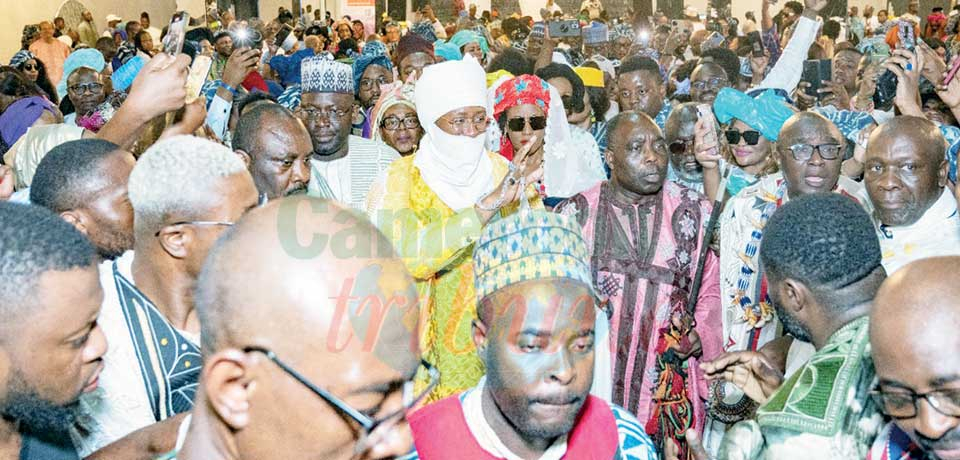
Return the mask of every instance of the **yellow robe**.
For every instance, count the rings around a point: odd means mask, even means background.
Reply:
[[[426,402],[432,402],[474,387],[485,372],[472,341],[471,323],[476,317],[477,298],[475,294],[472,255],[475,243],[480,237],[482,225],[474,207],[456,212],[448,207],[423,180],[414,162],[415,154],[394,161],[387,170],[385,179],[371,190],[367,205],[371,218],[390,240],[417,283],[420,300],[420,347],[424,358],[440,371],[440,382]],[[493,164],[494,183],[499,184],[508,172],[508,161],[496,153],[487,152]],[[531,185],[525,192],[532,208],[544,208],[539,196]],[[520,207],[516,203],[501,209],[501,217],[517,211]],[[418,375],[418,390],[426,386],[425,375]]]

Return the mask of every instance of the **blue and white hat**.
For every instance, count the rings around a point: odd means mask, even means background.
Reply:
[[[335,61],[325,54],[304,59],[301,66],[302,93],[335,93],[354,94],[354,86],[353,71],[350,65]]]

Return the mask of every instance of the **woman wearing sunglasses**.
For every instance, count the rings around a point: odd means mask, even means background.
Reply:
[[[539,77],[525,74],[518,77],[500,80],[492,85],[493,101],[493,114],[501,133],[499,150],[501,155],[508,159],[528,141],[535,140],[530,153],[532,161],[528,161],[529,168],[544,166],[544,180],[537,186],[543,197],[566,198],[587,189],[606,178],[598,151],[586,152],[574,147],[563,104],[558,91]]]
[[[49,79],[46,68],[43,63],[30,52],[26,50],[20,50],[12,59],[10,65],[23,73],[29,81],[37,84],[43,91],[49,100],[55,105],[59,104],[57,93]]]

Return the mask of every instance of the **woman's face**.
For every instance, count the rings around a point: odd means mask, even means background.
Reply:
[[[389,120],[390,125],[397,124],[395,129],[389,129],[381,125],[381,135],[386,143],[395,149],[403,156],[409,155],[415,151],[423,134],[423,130],[420,126],[416,111],[412,108],[403,104],[395,104],[386,110],[382,120]],[[415,124],[415,127],[408,127],[407,124]]]
[[[23,64],[22,71],[30,81],[36,82],[38,78],[39,74],[39,63],[34,59],[29,59]]]
[[[338,25],[337,31],[339,38],[342,40],[349,38],[351,38],[352,34],[351,27],[345,24]]]
[[[506,109],[507,124],[505,131],[512,145],[515,152],[519,151],[523,145],[536,135],[537,139],[531,152],[539,151],[542,148],[545,130],[546,118],[544,110],[540,106],[533,104],[523,104]],[[538,125],[538,129],[534,130],[532,125]],[[518,130],[511,129],[520,127]]]
[[[737,165],[744,169],[752,169],[759,168],[766,163],[767,159],[771,152],[772,143],[767,139],[761,135],[757,144],[752,146],[747,144],[746,140],[742,136],[737,144],[730,144],[730,151]],[[738,130],[741,134],[746,131],[756,131],[738,119],[737,119],[727,130]],[[747,171],[755,174],[760,171]]]
[[[479,44],[475,42],[471,42],[463,46],[461,50],[463,55],[472,54],[476,58],[478,62],[482,62],[482,50]]]
[[[142,48],[145,52],[152,53],[154,49],[154,45],[152,39],[152,37],[148,34],[142,34],[141,37],[141,44]]]

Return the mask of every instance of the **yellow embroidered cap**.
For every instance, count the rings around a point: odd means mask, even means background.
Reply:
[[[486,74],[486,78],[487,88],[490,88],[496,81],[502,77],[512,78],[514,76],[510,72],[501,69],[494,72],[488,73]]]
[[[565,278],[579,281],[589,286],[592,294],[594,290],[587,246],[582,236],[580,227],[575,220],[563,215],[541,211],[530,210],[516,213],[506,218],[488,224],[484,229],[474,251],[474,265],[476,294],[478,300],[508,286],[525,281],[554,278]]]
[[[574,70],[577,75],[581,78],[585,86],[603,88],[604,86],[604,82],[603,71],[589,67],[575,67]]]

